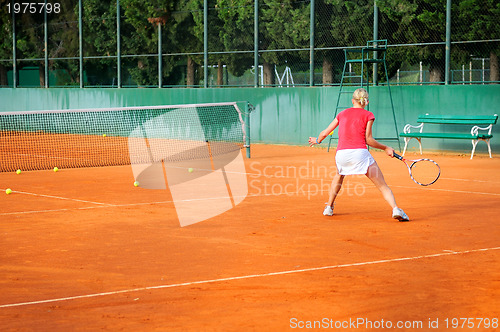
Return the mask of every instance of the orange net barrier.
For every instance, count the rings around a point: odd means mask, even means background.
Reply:
[[[248,125],[236,103],[215,103],[209,104],[161,106],[55,111],[7,112],[0,113],[0,171],[31,170],[51,169],[55,167],[66,168],[105,166],[158,162],[170,158],[186,160],[200,158],[197,154],[206,152],[192,149],[192,142],[213,142],[212,154],[223,154],[246,146]]]

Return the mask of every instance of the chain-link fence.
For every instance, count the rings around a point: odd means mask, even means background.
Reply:
[[[391,84],[471,84],[500,83],[498,55],[500,51],[500,3],[496,0],[475,0],[465,1],[435,0],[258,0],[178,0],[171,1],[153,0],[60,0],[42,1],[35,3],[0,0],[0,87],[201,87],[274,86],[278,87],[340,85],[344,67],[344,49],[362,48],[371,39],[388,39],[386,65]],[[386,81],[384,69],[379,65],[378,78],[382,84]]]

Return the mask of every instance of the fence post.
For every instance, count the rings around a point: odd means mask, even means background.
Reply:
[[[204,16],[204,87],[207,88],[208,86],[208,0],[204,0],[204,12],[203,10]]]
[[[259,47],[259,23],[258,14],[259,8],[258,1],[260,0],[254,0],[254,71],[255,69],[254,78],[254,87],[258,87],[259,83],[259,51],[258,53]]]
[[[445,83],[446,85],[450,84],[450,60],[451,54],[450,56],[451,42],[451,0],[447,0],[446,9],[446,43],[445,52]]]
[[[374,13],[373,34],[373,40],[378,40],[379,16],[378,15],[378,7],[376,1],[378,0],[374,0]],[[374,85],[378,85],[378,64],[374,62],[373,69],[373,83]],[[374,58],[377,59],[378,57],[378,53],[376,50],[374,53]]]
[[[12,33],[13,49],[12,53],[13,57],[13,88],[17,88],[17,84],[18,84],[17,80],[18,76],[17,69],[17,64],[16,43],[16,29],[15,12],[16,11],[12,10]],[[12,9],[13,7],[14,1],[12,1]]]
[[[309,85],[314,86],[314,52],[315,30],[315,0],[310,0],[310,70],[310,81]]]
[[[48,71],[48,27],[47,14],[47,10],[45,10],[44,13],[44,87],[47,88],[49,87],[49,81],[48,83],[49,78]],[[45,7],[43,8],[46,8],[47,2],[47,0],[45,0]]]
[[[158,88],[162,88],[162,35],[161,22],[158,22],[158,86],[159,84]]]
[[[117,0],[116,4],[117,8],[116,10],[117,20],[117,51],[117,87],[120,88],[122,87],[122,83],[121,62],[121,17],[120,2],[121,1]]]
[[[82,14],[83,8],[82,4],[82,0],[79,0],[79,16],[78,20],[79,24],[79,72],[80,88],[83,88],[84,84],[83,83],[83,38]]]

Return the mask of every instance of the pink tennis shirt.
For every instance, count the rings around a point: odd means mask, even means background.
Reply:
[[[374,113],[361,108],[349,108],[344,110],[337,115],[337,119],[339,123],[338,132],[339,139],[337,147],[337,150],[352,149],[367,149],[366,136],[366,128],[368,121],[375,119]]]

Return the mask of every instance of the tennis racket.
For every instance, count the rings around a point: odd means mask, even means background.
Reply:
[[[434,161],[430,159],[407,160],[398,154],[394,153],[394,157],[404,162],[408,168],[409,174],[412,180],[416,183],[422,186],[428,186],[434,183],[438,180],[441,171],[439,165]]]

